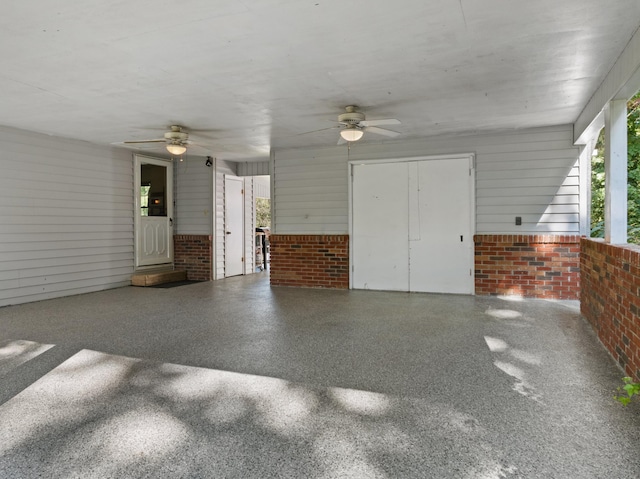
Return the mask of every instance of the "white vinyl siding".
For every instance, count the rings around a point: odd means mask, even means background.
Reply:
[[[254,194],[255,198],[264,198],[269,199],[271,198],[270,189],[270,178],[267,176],[257,176],[253,177],[254,189]]]
[[[239,162],[237,165],[237,176],[264,176],[269,175],[269,161],[257,161],[253,162]]]
[[[175,160],[175,166],[174,173],[176,177],[176,200],[174,233],[186,235],[211,235],[213,230],[213,215],[212,211],[213,205],[213,168],[205,166],[205,161],[198,157],[189,157],[181,162]]]
[[[274,185],[272,196],[273,207],[275,214],[275,222],[272,226],[278,234],[288,233],[343,234],[347,232],[348,203],[347,178],[347,161],[346,148],[332,148],[319,150],[306,150],[300,149],[276,151],[274,161],[277,169],[272,174]]]
[[[528,234],[547,233],[579,233],[579,193],[578,148],[572,145],[572,125],[566,125],[493,134],[387,142],[380,144],[355,143],[349,152],[346,146],[317,149],[274,150],[272,171],[274,186],[274,232],[278,234],[308,233],[313,234],[343,234],[348,232],[348,190],[347,161],[352,160],[365,160],[406,158],[433,155],[476,153],[476,232]],[[515,216],[522,216],[522,226],[515,226]]]
[[[61,139],[29,132],[0,127],[0,143],[2,147],[0,185],[0,306],[28,302],[128,285],[133,271],[133,161],[131,153],[125,150],[98,146],[84,142]]]

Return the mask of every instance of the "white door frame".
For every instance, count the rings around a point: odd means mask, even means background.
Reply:
[[[156,268],[159,266],[172,266],[174,261],[173,234],[173,218],[174,214],[173,195],[173,162],[169,160],[141,155],[134,154],[134,247],[135,269],[140,270],[152,268]],[[152,264],[141,264],[143,261],[139,252],[139,242],[141,233],[142,221],[140,213],[141,205],[141,164],[150,164],[167,168],[166,169],[165,202],[166,202],[166,219],[161,223],[166,232],[166,255]]]
[[[469,160],[470,170],[470,193],[469,197],[471,202],[469,223],[473,234],[475,234],[476,228],[476,204],[475,185],[476,165],[474,153],[461,153],[459,154],[431,155],[412,157],[364,160],[352,160],[348,162],[348,231],[350,240],[349,243],[349,288],[353,290],[353,275],[354,267],[353,260],[354,256],[353,227],[353,169],[354,165],[376,164],[389,163],[414,162],[434,160],[459,159],[465,158]],[[475,294],[475,274],[474,255],[472,250],[470,269],[472,274],[469,277],[469,290]]]

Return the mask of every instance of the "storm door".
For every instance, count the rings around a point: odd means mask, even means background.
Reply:
[[[173,261],[173,166],[171,161],[135,155],[136,183],[135,234],[136,238],[136,267],[171,265]]]

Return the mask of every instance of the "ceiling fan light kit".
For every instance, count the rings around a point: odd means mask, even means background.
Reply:
[[[359,140],[363,137],[364,133],[363,131],[354,126],[350,126],[340,131],[340,134],[343,139],[348,142],[354,142]]]
[[[167,151],[173,155],[176,156],[182,155],[186,150],[187,149],[184,145],[171,143],[173,144],[171,144],[166,145],[166,147]]]
[[[146,140],[126,141],[123,143],[128,144],[151,143],[166,143],[166,149],[172,156],[179,156],[185,153],[190,142],[188,141],[189,135],[181,125],[170,125],[170,130],[164,133],[163,138]]]
[[[345,107],[345,113],[338,115],[338,122],[342,127],[340,134],[341,138],[338,143],[338,146],[344,142],[354,142],[360,140],[366,131],[377,134],[390,137],[397,137],[400,133],[382,128],[378,128],[378,125],[396,125],[401,123],[399,120],[390,118],[374,120],[366,120],[364,113],[360,112],[356,105],[349,105]]]

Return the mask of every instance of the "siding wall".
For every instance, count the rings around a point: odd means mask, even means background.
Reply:
[[[28,302],[128,285],[133,271],[134,257],[133,207],[133,161],[131,153],[123,149],[102,147],[83,142],[68,140],[7,128],[0,128],[0,167],[2,172],[0,176],[0,306]]]
[[[256,176],[269,175],[269,161],[257,161],[253,162],[241,162],[237,163],[237,176]]]
[[[274,234],[343,234],[348,232],[348,160],[385,159],[461,153],[476,153],[476,233],[542,234],[546,233],[575,234],[579,233],[579,149],[573,146],[573,129],[570,125],[516,131],[499,134],[426,139],[418,141],[387,142],[375,145],[364,143],[352,145],[350,152],[345,146],[319,149],[294,149],[273,151],[271,170],[275,189],[272,193]],[[515,216],[522,216],[522,226],[515,226]]]
[[[257,198],[265,198],[269,199],[271,197],[270,190],[270,178],[267,176],[257,176],[253,177],[254,183],[254,196]]]
[[[214,168],[205,166],[205,160],[199,157],[188,157],[182,162],[174,160],[175,203],[174,234],[181,235],[211,235],[213,228],[213,184]]]

